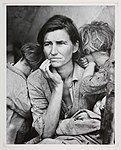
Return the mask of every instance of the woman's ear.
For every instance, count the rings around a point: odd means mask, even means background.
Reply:
[[[76,53],[78,51],[79,47],[79,42],[78,40],[74,46],[73,53]]]

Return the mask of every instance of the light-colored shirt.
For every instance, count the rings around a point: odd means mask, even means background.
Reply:
[[[17,113],[25,118],[31,117],[30,116],[30,106],[31,108],[30,100],[28,96],[27,77],[26,79],[26,77],[22,72],[10,64],[7,64],[7,106],[8,106],[13,110],[17,112]]]
[[[13,124],[17,129],[18,130],[13,133],[16,138],[18,131],[19,131],[21,137],[20,138],[18,134],[18,139],[16,139],[18,143],[19,143],[23,142],[24,138],[30,127],[31,123],[31,115],[30,110],[31,106],[29,97],[28,96],[27,79],[25,75],[19,70],[9,63],[7,65],[7,98],[6,102],[7,108],[7,128],[9,128],[10,124]],[[8,134],[7,136],[9,136]]]
[[[51,97],[52,87],[51,83],[44,77],[42,71],[39,69],[34,72],[28,77],[28,82],[29,94],[32,106],[32,109],[31,109],[33,117],[33,126],[40,135],[42,135],[44,127],[44,123],[43,118],[46,111],[48,107],[50,98]],[[81,109],[89,109],[91,110],[98,99],[98,98],[99,97],[94,95],[88,98],[84,97],[81,93],[80,91],[82,78],[84,70],[84,69],[79,66],[79,65],[75,63],[74,66],[74,70],[73,74],[72,83],[70,86],[69,91],[71,97],[71,101],[73,102],[72,106],[68,108],[63,99],[62,102],[60,115],[60,119],[63,119],[71,117],[74,113]]]

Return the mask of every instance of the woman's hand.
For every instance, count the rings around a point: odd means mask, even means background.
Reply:
[[[41,69],[47,79],[49,79],[52,83],[54,87],[59,87],[57,86],[63,85],[63,82],[60,75],[58,73],[55,68],[52,68],[52,71],[50,71],[50,68],[49,68],[51,64],[49,59],[47,59],[41,64],[40,69],[40,71]]]
[[[47,59],[41,64],[40,69],[43,73],[45,77],[46,78],[52,83],[53,87],[53,89],[50,97],[49,98],[49,104],[47,108],[46,113],[44,115],[44,127],[43,131],[42,138],[48,138],[52,137],[55,133],[57,126],[57,125],[59,121],[61,106],[62,97],[63,91],[63,82],[60,75],[58,73],[55,68],[52,68],[50,71],[50,64],[51,66],[50,60]]]

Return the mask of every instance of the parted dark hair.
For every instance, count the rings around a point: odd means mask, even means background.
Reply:
[[[110,54],[112,43],[113,43],[114,33],[111,29],[108,23],[106,23],[102,21],[94,21],[89,24],[85,24],[84,26],[80,27],[80,37],[82,38],[83,46],[83,52],[86,54],[90,54],[91,52],[100,51],[105,51],[106,53],[106,51]]]
[[[65,16],[61,15],[55,15],[49,19],[42,27],[40,30],[38,35],[37,40],[40,45],[42,45],[42,50],[43,48],[44,42],[44,38],[47,33],[53,31],[60,29],[64,29],[68,34],[73,45],[75,45],[77,41],[79,44],[79,49],[83,48],[82,47],[82,43],[81,39],[79,35],[79,33],[76,27],[71,19]],[[73,54],[76,56],[74,56],[75,58],[79,56],[79,54],[80,50],[78,51],[76,52],[78,53]]]
[[[39,69],[39,67],[43,60],[42,51],[41,49],[43,48],[38,44],[34,43],[27,43],[25,44],[21,47],[22,60],[25,59],[27,63],[26,65],[28,65],[32,68],[30,69],[36,70],[38,67]]]

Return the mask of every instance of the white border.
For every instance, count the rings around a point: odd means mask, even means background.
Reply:
[[[58,149],[65,149],[69,150],[74,149],[88,149],[92,150],[97,149],[114,149],[116,150],[121,149],[120,144],[121,137],[120,130],[121,132],[120,114],[121,116],[120,107],[120,89],[121,87],[120,78],[117,78],[121,76],[120,73],[120,65],[121,54],[120,56],[121,51],[120,40],[120,34],[121,36],[120,30],[119,30],[121,26],[120,21],[121,15],[121,5],[120,0],[67,0],[67,2],[64,0],[53,0],[55,1],[49,0],[0,0],[0,32],[0,81],[0,114],[1,118],[0,129],[0,149],[3,150],[14,150],[18,149],[23,150],[28,149],[32,150],[37,149],[35,150],[42,149],[40,150],[49,149],[53,149],[51,150]],[[87,5],[91,6],[91,5],[95,6],[100,5],[115,5],[115,31],[116,37],[115,46],[116,52],[115,50],[116,68],[116,97],[115,95],[116,103],[116,107],[115,111],[116,117],[116,144],[114,145],[98,145],[100,146],[94,145],[38,145],[10,145],[6,145],[5,134],[6,129],[5,122],[5,118],[6,116],[5,111],[5,107],[6,87],[6,25],[6,16],[5,12],[6,5],[27,5],[31,6],[42,5],[53,5],[69,6],[74,5],[72,6],[83,5],[81,6]]]

